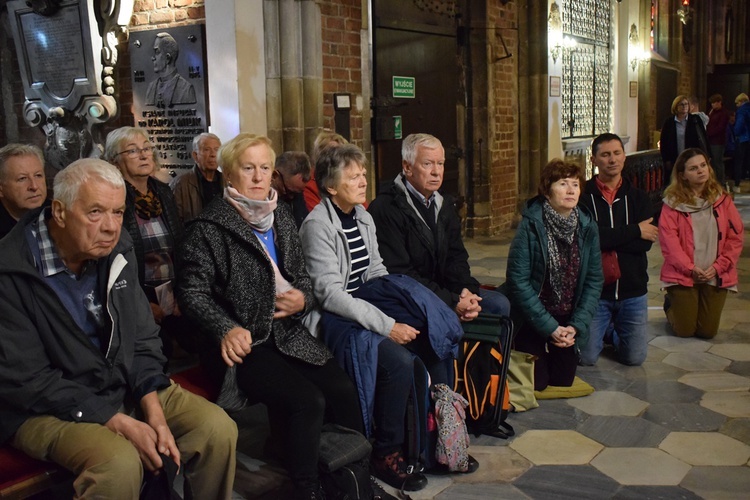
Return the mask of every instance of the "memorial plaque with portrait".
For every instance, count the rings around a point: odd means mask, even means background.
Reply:
[[[136,126],[146,129],[158,152],[162,168],[171,169],[189,169],[194,163],[191,155],[193,137],[208,130],[208,118],[206,110],[206,81],[203,36],[203,24],[133,32],[129,38],[133,86],[133,112]]]

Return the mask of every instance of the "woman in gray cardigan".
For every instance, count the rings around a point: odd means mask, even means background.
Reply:
[[[372,218],[362,205],[366,199],[366,159],[360,149],[352,144],[325,148],[321,153],[316,164],[316,178],[322,199],[305,220],[300,229],[307,268],[312,280],[314,293],[324,312],[358,324],[358,335],[368,335],[367,344],[378,352],[360,353],[361,357],[376,357],[376,380],[372,381],[356,377],[365,421],[374,423],[374,445],[372,463],[376,476],[392,486],[410,491],[422,489],[427,483],[426,477],[418,472],[408,473],[403,454],[404,424],[407,402],[414,378],[414,359],[410,349],[422,355],[414,346],[418,343],[429,346],[425,333],[416,341],[421,332],[411,326],[397,321],[371,303],[357,297],[357,290],[368,281],[388,274],[378,250],[375,227]],[[323,329],[321,337],[341,363],[341,351],[349,349],[348,331]],[[373,404],[367,400],[371,394],[374,398]]]

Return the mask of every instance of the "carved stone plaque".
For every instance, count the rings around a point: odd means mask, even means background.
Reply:
[[[191,25],[146,31],[132,32],[130,39],[133,97],[133,110],[136,126],[146,129],[151,140],[158,150],[162,168],[175,169],[192,167],[193,161],[191,155],[193,137],[208,130],[208,119],[206,111],[206,81],[203,39],[203,25]]]

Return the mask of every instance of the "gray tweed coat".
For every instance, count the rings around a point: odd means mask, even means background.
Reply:
[[[274,273],[269,257],[245,220],[223,198],[217,198],[188,226],[179,254],[176,276],[176,296],[182,312],[196,324],[212,352],[201,354],[220,357],[219,346],[224,335],[234,327],[240,326],[251,331],[254,347],[272,341],[279,352],[315,365],[324,365],[332,356],[321,342],[315,339],[296,316],[276,320],[272,317],[275,310],[275,284]],[[312,292],[311,280],[306,270],[297,229],[289,209],[282,203],[275,211],[274,227],[279,267],[287,280],[305,295],[305,315],[316,307]],[[232,410],[243,408],[246,399],[237,386],[235,368],[229,368],[222,363],[206,363],[206,367],[222,385],[217,403],[225,409]]]

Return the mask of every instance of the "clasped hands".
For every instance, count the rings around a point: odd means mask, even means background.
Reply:
[[[466,322],[471,321],[476,318],[482,309],[479,303],[482,299],[479,295],[475,294],[465,288],[460,292],[459,301],[456,305],[455,310],[461,322]]]
[[[225,363],[231,368],[236,363],[242,363],[244,357],[251,352],[253,340],[250,331],[244,328],[237,326],[228,331],[224,336],[221,342],[221,356]],[[276,310],[273,316],[274,319],[284,318],[298,313],[304,310],[305,304],[305,298],[301,291],[293,288],[276,296]]]
[[[573,346],[575,342],[575,338],[576,332],[575,328],[571,326],[558,326],[553,332],[550,337],[550,343],[555,346],[561,348],[565,348]]]
[[[692,278],[695,283],[706,283],[710,281],[716,277],[717,273],[714,267],[710,266],[705,270],[700,269],[697,266],[692,269],[691,274]]]

